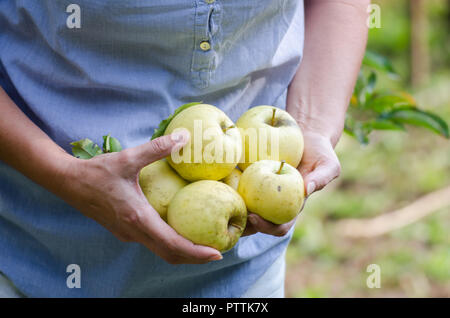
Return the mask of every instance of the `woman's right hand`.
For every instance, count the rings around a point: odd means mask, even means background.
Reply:
[[[58,195],[86,216],[92,218],[111,232],[120,240],[126,242],[139,242],[169,263],[174,264],[190,263],[191,264],[206,263],[213,260],[219,260],[223,257],[217,250],[204,246],[196,245],[179,235],[166,223],[162,220],[157,212],[147,201],[138,183],[140,170],[145,166],[169,155],[173,151],[179,150],[189,140],[189,134],[186,130],[179,133],[161,137],[142,145],[119,152],[100,155],[88,160],[83,160],[71,157],[70,163],[66,166]]]
[[[222,259],[219,251],[209,247],[196,245],[179,235],[166,223],[161,218],[148,202],[138,184],[140,170],[150,163],[163,158],[185,145],[189,139],[189,132],[181,130],[181,134],[164,136],[139,146],[114,153],[103,154],[88,160],[77,159],[66,152],[53,141],[20,110],[0,86],[0,159],[30,179],[63,199],[82,213],[98,222],[123,241],[139,242],[171,264],[190,263],[205,263],[209,261]]]

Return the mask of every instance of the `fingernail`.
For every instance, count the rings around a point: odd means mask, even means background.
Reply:
[[[177,131],[172,134],[171,133],[171,138],[174,142],[179,143],[181,143],[188,140],[190,136],[189,132],[185,129],[182,129]]]
[[[313,193],[316,187],[315,182],[310,182],[309,184],[308,182],[307,189],[307,196],[308,196]]]
[[[218,261],[223,259],[223,256],[220,254],[216,255],[212,256],[214,257],[209,258],[210,261]]]
[[[249,222],[253,224],[254,225],[256,225],[257,221],[258,221],[256,217],[254,215],[250,214],[248,217]]]

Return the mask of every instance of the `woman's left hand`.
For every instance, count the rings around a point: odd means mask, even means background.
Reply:
[[[303,177],[305,189],[305,199],[302,210],[308,197],[314,192],[323,188],[334,179],[338,177],[340,173],[340,164],[332,145],[331,139],[316,132],[303,131],[304,143],[304,153],[298,169]],[[270,222],[253,213],[249,213],[247,225],[245,230],[243,236],[251,235],[259,232],[276,236],[282,236],[286,235],[293,225],[294,227],[297,218],[287,223],[279,225]]]
[[[305,192],[307,196],[311,195],[314,192],[320,190],[333,180],[339,176],[341,169],[339,160],[335,152],[331,139],[317,132],[303,130],[304,144],[304,151],[302,159],[298,169],[303,177],[305,188]]]
[[[256,214],[249,212],[247,220],[247,224],[242,236],[246,236],[254,234],[259,232],[276,236],[283,236],[287,234],[290,229],[296,222],[296,218],[289,222],[281,225],[275,224],[265,220]]]

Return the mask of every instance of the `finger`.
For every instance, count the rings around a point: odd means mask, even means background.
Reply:
[[[183,147],[189,140],[190,136],[189,132],[185,129],[181,129],[176,132],[170,135],[162,136],[144,144],[133,148],[127,149],[125,155],[129,155],[131,157],[129,161],[133,163],[139,169],[153,162],[161,159],[170,155],[173,151],[177,151]]]
[[[298,168],[297,168],[302,176],[306,176],[308,174],[313,170],[314,170],[314,166],[313,165],[302,162],[301,162]]]
[[[142,244],[154,253],[166,261],[171,264],[202,264],[214,260],[218,260],[222,258],[221,254],[217,250],[207,247],[206,248],[213,251],[213,257],[209,254],[205,257],[193,255],[182,255],[176,252],[172,247],[172,243],[165,244],[163,243],[168,241],[163,238],[155,236],[148,228],[148,224],[153,224],[158,228],[167,227],[177,235],[177,239],[186,240],[190,245],[194,246],[194,244],[180,236],[169,226],[162,220],[156,210],[148,204],[143,204],[141,209],[137,208],[136,210],[141,211],[146,210],[146,213],[140,213],[140,215],[131,222],[129,220],[124,224],[125,228],[122,232],[128,233],[126,241],[131,241],[138,242]],[[205,246],[195,245],[198,247],[202,248]],[[175,246],[179,243],[173,242]]]
[[[306,204],[307,199],[308,201],[308,196],[305,196],[304,200],[303,201],[302,206],[301,206],[299,214],[302,212]]]
[[[276,236],[283,236],[287,234],[290,229],[295,223],[295,219],[289,222],[289,223],[278,225],[265,220],[259,216],[255,214],[251,213],[248,217],[249,222],[250,222],[255,229],[256,231]]]
[[[242,232],[242,237],[252,235],[258,233],[258,230],[249,222],[246,223],[246,229],[245,227],[243,234]]]
[[[339,176],[341,168],[339,162],[334,160],[327,160],[317,165],[314,170],[304,176],[304,180],[306,191],[307,197],[314,192],[320,190],[333,180]]]
[[[157,215],[153,215],[150,213],[146,213],[146,215],[142,217],[139,228],[156,243],[158,250],[167,252],[173,256],[193,262],[218,260],[222,259],[221,253],[215,249],[207,246],[197,245],[186,239],[180,235]]]
[[[156,242],[153,238],[150,237],[145,233],[141,231],[134,229],[136,234],[135,241],[136,241],[142,244],[147,248],[170,264],[203,264],[208,263],[211,259],[195,259],[183,257],[175,254],[171,253],[171,251],[160,244],[160,242]]]
[[[119,231],[113,232],[113,233],[120,241],[125,242],[137,242],[143,245],[155,254],[162,258],[167,262],[171,264],[203,264],[208,262],[210,260],[189,259],[172,254],[171,254],[169,250],[163,247],[145,233],[135,227],[130,226],[126,226]]]

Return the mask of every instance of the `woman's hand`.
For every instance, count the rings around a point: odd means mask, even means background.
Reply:
[[[166,223],[162,220],[158,214],[147,201],[138,184],[140,170],[145,166],[169,155],[173,151],[180,149],[189,139],[189,134],[183,130],[181,133],[161,137],[140,146],[124,150],[120,152],[100,155],[88,160],[73,159],[71,163],[67,166],[59,195],[86,216],[93,219],[111,232],[119,239],[125,242],[139,242],[171,264],[192,263],[202,263],[223,258],[217,250],[209,247],[196,245],[179,235]]]
[[[66,201],[85,215],[95,220],[123,241],[139,242],[171,264],[188,263],[202,263],[223,258],[218,251],[210,247],[195,245],[175,232],[148,203],[138,184],[139,173],[142,168],[152,162],[163,158],[182,147],[189,140],[189,134],[183,130],[180,135],[163,136],[143,145],[116,153],[105,154],[86,160],[74,158],[57,145],[19,109],[4,91],[0,87],[0,108],[2,115],[0,119],[0,159],[32,180]]]
[[[341,169],[339,161],[333,147],[331,139],[316,132],[312,132],[305,130],[307,131],[303,131],[304,143],[304,151],[302,159],[298,168],[304,180],[306,195],[309,196],[314,192],[322,189],[323,188],[334,179],[338,177]]]
[[[303,177],[307,196],[321,189],[339,175],[340,171],[339,161],[333,149],[343,130],[346,110],[350,100],[364,53],[368,30],[366,22],[368,14],[367,8],[371,1],[367,0],[331,1],[327,0],[307,0],[305,4],[305,40],[302,61],[288,89],[286,104],[286,109],[298,122],[302,130],[304,138],[304,152],[302,160],[298,168]],[[248,233],[258,231],[274,235],[286,233],[294,225],[295,221],[278,226],[259,219],[249,227]]]
[[[248,221],[246,227],[242,236],[246,236],[254,234],[260,232],[262,233],[280,237],[286,235],[291,228],[296,223],[296,218],[289,222],[281,225],[275,224],[264,219],[256,214],[249,212],[248,217]]]
[[[303,157],[298,169],[303,177],[305,188],[305,200],[303,204],[302,209],[309,195],[321,189],[334,179],[340,175],[340,164],[332,145],[330,139],[318,133],[314,132],[304,131],[303,134],[305,144]],[[259,232],[276,236],[283,236],[287,234],[291,227],[295,225],[296,219],[284,224],[278,225],[265,220],[256,214],[249,213],[247,225],[243,235],[250,235]]]

